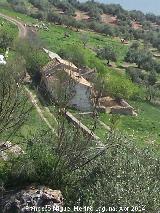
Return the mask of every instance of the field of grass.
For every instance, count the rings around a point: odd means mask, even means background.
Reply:
[[[133,138],[137,144],[141,147],[153,145],[154,148],[158,150],[160,145],[160,135],[159,131],[160,121],[160,108],[149,103],[145,102],[136,101],[132,101],[130,104],[136,109],[138,113],[138,117],[128,116],[117,116],[117,123],[115,126],[116,128],[125,134],[129,137]],[[81,122],[85,124],[88,128],[92,129],[93,128],[95,123],[96,123],[97,128],[95,132],[102,140],[104,139],[108,131],[98,122],[101,121],[105,124],[110,127],[113,125],[111,121],[113,116],[106,113],[99,113],[97,118],[92,117],[94,116],[88,115],[79,115],[77,111],[72,111],[72,112],[75,116],[76,117],[81,120]]]
[[[144,142],[159,144],[160,146],[160,134],[159,130],[160,126],[160,108],[159,106],[155,106],[149,103],[145,102],[132,102],[131,104],[133,105],[138,112],[138,115],[139,116],[131,118],[133,117],[124,116],[121,118],[121,122],[120,129],[123,129],[127,131],[128,132],[132,132],[138,141],[146,141]]]
[[[18,32],[18,30],[16,26],[11,23],[0,17],[0,30],[5,30],[6,33],[15,37],[15,39]]]
[[[65,45],[77,44],[83,46],[82,39],[82,37],[87,36],[88,40],[87,46],[92,50],[94,50],[98,48],[103,47],[106,45],[112,46],[115,51],[117,55],[118,60],[117,63],[118,63],[122,62],[126,53],[128,49],[128,46],[122,44],[119,39],[101,35],[100,34],[89,31],[85,31],[75,32],[77,30],[66,29],[66,27],[64,26],[51,25],[49,27],[49,31],[42,31],[40,32],[40,36],[41,38],[48,47],[53,51],[57,51],[62,47],[67,46]],[[1,9],[0,7],[0,12],[7,15],[17,18],[22,21],[29,24],[30,23],[35,23],[39,22],[35,19],[31,17],[11,10],[12,9],[2,7]],[[69,38],[64,38],[65,33],[69,34]],[[3,1],[6,2],[5,0]]]
[[[6,134],[1,136],[1,140],[3,141],[8,140],[8,138],[8,136],[10,141],[18,143],[22,143],[22,142],[30,139],[36,135],[36,134],[40,134],[40,132],[49,130],[47,125],[45,123],[41,118],[36,109],[34,108],[36,107],[32,107],[29,112],[25,115],[25,119],[23,123],[19,129],[13,135],[12,134],[9,138],[10,133],[11,132],[6,132]],[[27,109],[31,107],[31,103],[29,102],[25,104]]]
[[[123,61],[124,57],[125,56],[128,49],[128,47],[122,44],[118,39],[101,35],[88,31],[83,31],[77,32],[74,30],[68,29],[64,26],[52,25],[52,23],[49,27],[49,31],[40,31],[39,35],[42,40],[51,51],[57,52],[62,48],[69,45],[76,45],[84,47],[83,46],[83,37],[87,37],[87,43],[85,51],[87,52],[89,48],[91,55],[91,53],[95,55],[94,50],[95,50],[102,47],[109,46],[113,47],[113,50],[116,52],[118,60],[119,63]],[[65,34],[69,35],[66,38]]]
[[[26,139],[29,139],[37,134],[38,134],[43,131],[47,131],[48,129],[47,125],[45,124],[39,115],[34,107],[33,108],[29,113],[27,117],[27,119],[25,123],[24,123],[16,134],[15,136],[14,134],[13,142],[14,140],[18,141]]]
[[[27,89],[28,88],[31,93],[32,91],[32,94],[36,97],[37,103],[42,112],[44,116],[48,121],[53,128],[55,128],[56,131],[57,125],[56,117],[57,113],[57,110],[55,106],[53,104],[52,109],[52,114],[51,112],[48,105],[44,99],[38,91],[37,92],[35,88],[30,86],[30,88],[28,85]]]
[[[101,67],[102,70],[106,69],[110,70],[110,68],[108,68],[104,67],[104,63],[102,63],[102,61],[97,58],[95,53],[96,49],[106,46],[110,46],[115,50],[117,57],[117,65],[120,65],[123,61],[125,55],[128,49],[128,46],[124,45],[116,38],[105,36],[89,31],[82,31],[78,32],[77,33],[75,29],[68,29],[64,26],[60,26],[51,24],[49,24],[49,31],[40,30],[39,35],[44,45],[54,52],[59,52],[63,48],[68,48],[68,46],[72,45],[77,45],[83,48],[84,48],[84,52],[87,59],[86,65],[90,67],[94,67],[97,63],[97,67]],[[35,19],[29,16],[16,12],[13,11],[8,8],[0,8],[0,12],[1,12],[12,17],[18,18],[20,20],[25,23],[32,24],[30,23],[35,23],[39,22]],[[82,37],[84,37],[85,35],[88,39],[87,46],[86,50],[83,46]],[[69,35],[69,37],[65,37],[65,33]]]
[[[21,13],[10,10],[12,9],[0,7],[0,12],[11,17],[17,18],[23,22],[30,24],[28,23],[36,23],[37,21],[38,20],[34,19],[31,17]]]
[[[0,17],[0,33],[4,31],[5,32],[10,36],[8,37],[15,38],[16,38],[18,34],[18,30],[16,26],[11,23]],[[13,58],[14,57],[14,53],[10,48],[9,54],[9,58]],[[0,49],[0,53],[3,54],[4,54],[4,50]]]

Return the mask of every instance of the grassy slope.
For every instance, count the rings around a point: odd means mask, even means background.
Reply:
[[[15,39],[16,38],[18,34],[18,30],[17,27],[9,22],[8,22],[4,19],[0,17],[0,31],[3,30],[12,37],[12,35]],[[10,50],[9,53],[9,59],[13,58],[14,57],[14,53],[13,50]],[[4,54],[4,53],[0,48],[0,53]]]
[[[39,132],[43,130],[48,130],[48,128],[47,126],[42,120],[34,107],[32,109],[27,116],[25,123],[24,123],[16,134],[10,138],[11,140],[16,142],[17,141],[22,141],[27,138],[30,138]],[[0,18],[0,23],[4,22],[3,26],[0,27],[0,29],[4,29],[8,32],[7,33],[14,35],[16,39],[16,37],[18,33],[18,31],[17,27],[9,22],[8,22],[2,18]],[[13,57],[14,57],[15,53],[16,52],[10,51],[10,56]],[[4,139],[7,138],[7,135],[5,136],[3,136],[2,140],[6,140]],[[6,14],[10,15],[10,13],[8,12],[4,14]],[[18,16],[16,15],[18,14],[14,13],[15,16]],[[1,11],[3,11],[2,8]],[[29,20],[28,18],[27,20]],[[47,116],[47,113],[46,114]]]
[[[137,117],[127,116],[117,116],[117,123],[116,128],[135,139],[135,142],[141,147],[150,145],[154,145],[154,148],[158,149],[160,144],[160,135],[159,131],[160,121],[160,108],[157,106],[153,106],[152,104],[144,102],[132,101],[131,104],[136,108],[138,112],[138,116]],[[112,115],[111,115],[104,113],[99,113],[97,118],[94,118],[90,115],[79,115],[76,111],[72,111],[73,114],[83,123],[88,126],[87,127],[91,129],[94,127],[96,121],[97,130],[96,128],[95,133],[103,140],[105,137],[107,132],[109,132],[98,122],[101,121],[108,126],[109,126],[113,125],[111,123]]]
[[[61,26],[49,25],[49,31],[40,31],[40,36],[45,45],[51,50],[57,52],[63,47],[67,45],[74,44],[83,45],[81,39],[81,35],[85,33],[89,36],[89,41],[87,45],[91,50],[86,49],[86,52],[95,57],[94,53],[91,49],[104,46],[106,44],[112,45],[116,51],[118,56],[118,63],[122,62],[128,47],[122,44],[117,40],[110,37],[102,36],[98,34],[91,32],[78,32],[78,33]],[[139,114],[137,118],[126,116],[121,116],[120,121],[118,126],[121,130],[125,131],[132,136],[134,131],[134,138],[138,139],[138,143],[143,144],[146,142],[151,142],[155,140],[158,144],[160,140],[159,129],[160,112],[159,108],[148,103],[142,102],[135,102],[130,103],[138,110]],[[21,17],[21,19],[28,22],[28,23],[32,22],[36,22],[36,20],[21,14],[0,9],[0,10],[6,14],[16,17]],[[103,113],[99,115],[99,119],[108,125],[110,125],[110,120],[111,116]],[[93,127],[93,120],[91,117],[87,116],[84,118],[81,116],[83,122],[89,126],[87,127]],[[104,137],[106,130],[97,124],[98,128],[96,132],[99,136]],[[64,32],[68,32],[70,36],[69,38],[64,38]]]
[[[6,15],[17,18],[17,17],[22,21],[26,23],[33,23],[37,21],[31,17],[27,16],[27,15],[12,11],[12,10],[5,8],[1,8],[0,6],[0,12]]]
[[[8,22],[4,19],[0,17],[0,30],[4,30],[9,34],[14,35],[16,38],[17,33],[18,35],[18,31],[17,27],[9,22]]]
[[[148,103],[136,101],[131,103],[135,108],[138,112],[138,117],[121,116],[118,128],[126,132],[132,136],[134,131],[134,136],[138,141],[138,143],[142,144],[146,141],[150,142],[154,140],[159,141],[160,139],[158,131],[159,126],[158,126],[160,118],[160,110],[156,107]],[[50,26],[49,31],[40,31],[40,35],[42,39],[46,44],[49,49],[55,52],[59,51],[63,47],[70,44],[76,44],[83,45],[81,39],[81,32],[77,33],[63,27],[59,26]],[[123,59],[128,47],[122,44],[118,41],[112,38],[98,35],[94,33],[90,32],[86,33],[89,37],[89,41],[87,45],[91,48],[95,48],[101,46],[105,46],[105,44],[113,46],[117,53],[119,62],[123,62]],[[79,119],[81,117],[83,122],[90,128],[93,128],[94,124],[94,119],[91,118],[91,116],[78,116],[75,114]],[[103,113],[99,115],[99,119],[105,123],[105,124],[110,125],[110,120],[111,116]],[[105,135],[106,131],[102,126],[98,124],[96,132],[102,139]],[[65,32],[69,33],[70,37],[65,39],[64,34]],[[92,52],[88,53],[86,49],[87,54],[92,54]]]
[[[45,131],[49,130],[48,129],[47,125],[43,122],[36,110],[34,107],[30,112],[27,117],[27,119],[23,125],[21,126],[20,130],[16,133],[12,139],[12,140],[16,142],[17,141],[22,141],[26,139],[29,139],[37,134],[39,134],[39,132],[47,130]]]
[[[68,45],[74,45],[72,44],[83,46],[82,40],[82,36],[87,36],[88,38],[88,40],[86,52],[89,54],[88,51],[89,48],[90,50],[90,54],[94,54],[93,50],[97,49],[98,48],[103,47],[106,45],[112,46],[116,53],[118,57],[118,62],[122,62],[127,51],[128,47],[124,45],[120,44],[122,43],[116,39],[109,37],[101,35],[99,35],[93,32],[88,32],[84,31],[76,32],[72,30],[68,29],[66,29],[66,27],[54,25],[50,25],[49,27],[49,31],[40,31],[40,37],[51,50],[56,52],[60,50],[59,49],[63,48]],[[64,34],[67,33],[69,34],[69,37],[65,38]]]
[[[123,117],[121,127],[127,130],[127,131],[131,131],[134,130],[135,134],[136,137],[137,135],[137,139],[141,141],[141,140],[145,140],[145,141],[150,143],[154,142],[160,144],[160,136],[159,132],[160,124],[160,108],[159,106],[155,106],[149,103],[143,102],[132,102],[132,105],[137,109],[139,114],[138,116],[134,118],[128,117]]]
[[[136,117],[126,116],[122,116],[120,117],[120,121],[118,125],[118,128],[126,132],[130,135],[134,136],[139,143],[143,145],[145,143],[144,142],[160,144],[160,136],[159,132],[160,118],[160,108],[157,106],[153,106],[152,104],[144,102],[140,102],[136,101],[135,102],[131,102],[132,106],[136,107],[135,108],[138,112],[138,116]],[[100,121],[101,119],[104,123],[108,124],[110,123],[108,118],[112,117],[111,116],[103,114],[100,115]]]

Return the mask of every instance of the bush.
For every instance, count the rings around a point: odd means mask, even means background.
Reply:
[[[43,52],[40,48],[33,45],[31,47],[31,45],[28,41],[24,41],[22,42],[18,42],[18,46],[16,48],[19,54],[21,54],[24,58],[26,62],[26,68],[28,72],[31,76],[33,80],[36,84],[38,84],[40,79],[40,71],[42,67],[48,63],[49,59],[47,54]],[[36,46],[36,42],[35,40],[35,44]]]
[[[97,56],[102,59],[105,60],[107,60],[107,64],[109,65],[110,60],[113,61],[117,62],[115,61],[117,61],[117,57],[115,52],[114,51],[112,47],[108,46],[106,47],[101,49],[97,51]]]
[[[0,49],[3,49],[1,50],[6,51],[6,50],[9,46],[10,48],[12,44],[14,39],[14,35],[11,35],[11,33],[9,33],[5,30],[1,30],[3,31],[0,31]]]
[[[116,98],[123,98],[127,99],[132,98],[138,94],[139,92],[139,88],[128,79],[125,77],[119,75],[115,75],[111,76],[109,75],[104,81],[104,88],[106,95],[111,95]]]
[[[147,73],[144,71],[140,69],[132,67],[128,67],[126,70],[126,72],[129,76],[131,78],[132,82],[139,84],[145,84],[146,78],[147,80],[148,73]]]
[[[86,53],[84,49],[85,48],[83,48],[80,46],[72,45],[70,45],[66,47],[61,49],[59,52],[59,53],[61,57],[73,62],[73,63],[79,67],[85,66],[87,63]]]
[[[78,131],[74,132],[63,128],[63,133],[60,140],[45,135],[45,137],[32,139],[28,144],[26,154],[11,162],[12,168],[9,180],[13,187],[14,185],[23,186],[32,182],[39,184],[45,184],[54,189],[60,189],[64,197],[64,205],[73,209],[73,206],[90,206],[95,210],[102,206],[119,208],[127,206],[131,210],[132,206],[138,206],[139,209],[144,209],[148,212],[154,213],[158,211],[159,207],[159,198],[158,193],[159,189],[159,157],[155,157],[149,148],[145,149],[138,149],[135,145],[134,141],[131,143],[131,138],[123,137],[118,132],[108,136],[105,141],[106,145],[106,148],[101,150],[94,149],[94,145],[90,141],[86,141]],[[6,180],[5,185],[8,184]]]

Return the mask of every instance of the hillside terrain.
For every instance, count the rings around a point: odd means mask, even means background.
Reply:
[[[0,208],[6,208],[5,200],[10,194],[11,189],[22,189],[32,184],[41,185],[61,190],[64,198],[64,205],[70,208],[70,212],[74,212],[73,206],[91,206],[94,213],[100,205],[108,207],[116,208],[114,212],[119,212],[121,206],[128,206],[130,212],[134,208],[138,208],[138,211],[154,213],[159,210],[159,160],[160,136],[159,132],[160,118],[160,45],[159,41],[160,35],[160,17],[153,14],[144,14],[139,11],[126,11],[119,5],[110,4],[110,5],[89,1],[82,4],[76,0],[59,1],[45,0],[0,0],[0,55],[5,55],[6,65],[0,65],[0,98],[1,102],[0,117],[0,184],[4,187],[0,192]],[[7,147],[8,143],[17,148],[15,151]],[[102,197],[98,202],[97,197]]]

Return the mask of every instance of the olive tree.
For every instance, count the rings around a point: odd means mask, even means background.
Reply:
[[[115,52],[112,47],[108,47],[110,46],[103,48],[98,50],[97,55],[99,58],[107,60],[107,64],[109,65],[111,59],[111,61],[117,61],[117,57]]]

